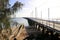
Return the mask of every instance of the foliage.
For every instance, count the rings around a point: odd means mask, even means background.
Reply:
[[[14,12],[15,12],[19,9],[17,8],[22,8],[20,7],[24,5],[22,3],[17,1],[11,8],[11,5],[9,4],[9,0],[0,0],[0,28],[2,28],[2,23],[6,29],[7,28],[8,28],[10,24],[9,22],[10,18],[10,15],[14,14]]]
[[[6,29],[10,28],[10,20],[9,22],[10,18],[10,15],[14,14],[14,11],[15,13],[18,9],[19,8],[20,8],[24,5],[22,3],[17,1],[12,7],[9,3],[9,0],[0,0],[0,32],[1,34],[3,29],[4,29],[8,30]]]

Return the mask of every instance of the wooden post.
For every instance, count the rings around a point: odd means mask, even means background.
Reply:
[[[42,14],[42,10],[41,12],[41,21],[43,25]]]
[[[48,7],[48,15],[49,25],[50,27],[50,9]]]
[[[35,8],[35,18],[37,18],[37,8]]]

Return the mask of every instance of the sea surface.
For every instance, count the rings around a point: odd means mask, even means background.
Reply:
[[[13,22],[17,22],[18,24],[22,24],[27,27],[28,26],[29,26],[28,20],[24,18],[12,18],[12,20]],[[14,24],[15,24],[16,23],[14,23]]]

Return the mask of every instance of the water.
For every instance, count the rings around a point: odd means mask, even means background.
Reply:
[[[22,24],[27,27],[28,26],[29,26],[28,20],[23,18],[12,18],[12,20],[13,22],[17,22],[18,24]],[[11,23],[14,24],[15,24],[15,23]]]

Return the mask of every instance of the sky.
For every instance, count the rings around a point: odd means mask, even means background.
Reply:
[[[18,0],[20,2],[24,4],[24,5],[21,10],[19,10],[15,13],[16,17],[29,17],[40,18],[41,20],[41,13],[42,15],[42,19],[48,19],[48,7],[49,9],[49,18],[52,19],[59,19],[60,17],[60,0]],[[10,4],[13,5],[17,0],[10,0]]]

